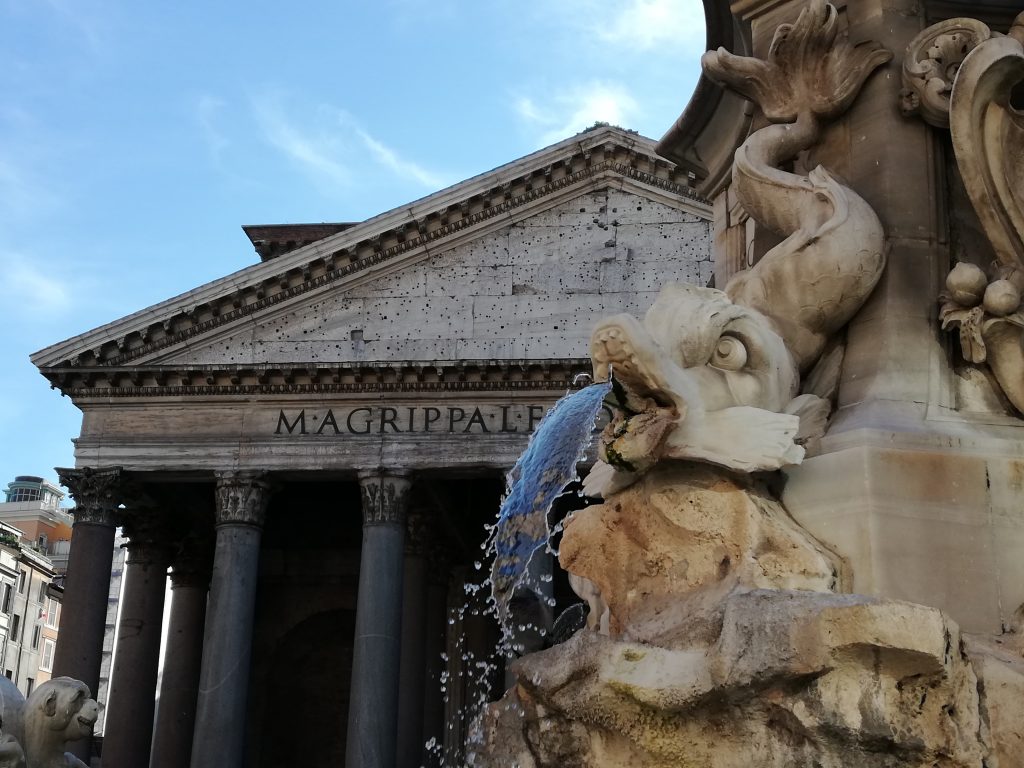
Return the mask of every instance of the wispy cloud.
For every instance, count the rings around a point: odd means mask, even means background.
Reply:
[[[520,118],[529,126],[539,131],[538,140],[543,145],[554,143],[575,134],[597,122],[607,122],[628,128],[638,111],[638,104],[628,90],[619,84],[595,81],[586,84],[573,87],[542,104],[533,98],[524,96],[515,100],[515,108]]]
[[[356,129],[357,134],[370,151],[377,162],[402,177],[410,178],[423,186],[434,189],[442,188],[450,184],[451,180],[425,169],[416,163],[403,159],[394,151],[361,129]]]
[[[322,184],[337,187],[349,187],[364,170],[367,159],[402,179],[435,190],[452,182],[448,175],[431,171],[420,164],[405,158],[396,150],[372,135],[344,110],[325,104],[311,110],[301,125],[290,116],[294,113],[282,107],[280,98],[269,96],[253,101],[256,116],[268,142],[280,151],[297,167]]]
[[[40,262],[23,253],[6,251],[0,251],[0,271],[4,274],[7,285],[6,296],[12,300],[6,303],[7,312],[3,314],[12,314],[17,319],[37,319],[41,317],[51,317],[68,312],[71,308],[72,293],[70,286],[50,264]]]
[[[256,117],[268,142],[286,156],[301,170],[318,182],[330,186],[348,186],[352,181],[352,172],[342,158],[343,153],[338,140],[337,132],[330,134],[321,130],[311,133],[294,124],[289,118],[279,99],[272,96],[254,100],[254,109]]]
[[[611,18],[602,20],[601,24],[591,24],[590,29],[600,40],[636,50],[647,50],[663,45],[689,46],[702,44],[705,38],[705,19],[702,3],[698,0],[629,0],[620,6]]]
[[[223,151],[227,148],[229,142],[218,125],[217,116],[224,106],[223,100],[208,94],[204,94],[198,99],[195,109],[195,119],[198,124],[203,138],[215,163],[220,164]]]

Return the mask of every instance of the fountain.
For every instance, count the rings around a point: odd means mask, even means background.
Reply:
[[[852,44],[840,32],[839,13],[830,4],[812,0],[793,24],[780,25],[765,59],[739,57],[722,50],[704,55],[707,76],[757,103],[767,121],[736,150],[732,184],[740,204],[761,225],[782,238],[755,266],[736,275],[722,290],[684,285],[667,285],[642,322],[625,314],[599,322],[590,341],[596,384],[559,404],[547,439],[537,439],[517,470],[496,537],[494,598],[503,617],[531,554],[546,541],[546,513],[585,437],[588,409],[607,397],[616,415],[599,436],[599,459],[585,480],[585,491],[604,500],[577,512],[566,522],[558,558],[590,610],[586,628],[559,644],[514,662],[515,684],[479,716],[480,739],[468,763],[493,768],[824,766],[1019,766],[1019,712],[1024,662],[1007,638],[968,637],[937,608],[850,593],[850,566],[790,516],[780,500],[780,468],[798,465],[827,426],[842,361],[840,333],[869,297],[886,265],[887,242],[880,219],[865,200],[821,165],[799,174],[792,161],[818,143],[829,124],[847,111],[868,79],[892,54],[873,42]],[[571,412],[579,429],[558,428]]]

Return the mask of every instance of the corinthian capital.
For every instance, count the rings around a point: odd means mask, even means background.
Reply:
[[[157,564],[166,567],[172,553],[171,537],[168,525],[160,510],[147,499],[143,497],[127,508],[118,512],[116,518],[128,539],[127,546],[129,563],[150,565]]]
[[[216,525],[248,525],[261,528],[264,523],[270,495],[270,485],[267,481],[265,472],[230,472],[217,472],[216,505]]]
[[[363,525],[398,524],[404,524],[411,480],[406,473],[397,471],[370,470],[358,473],[362,500]]]
[[[109,467],[100,469],[86,468],[56,468],[61,485],[68,487],[76,505],[73,511],[76,523],[91,523],[110,526],[114,526],[115,511],[121,503],[122,483],[122,469],[118,467]]]

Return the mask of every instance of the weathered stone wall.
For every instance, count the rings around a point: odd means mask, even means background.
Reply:
[[[219,363],[347,361],[560,358],[585,356],[594,319],[618,312],[644,313],[663,284],[674,281],[707,284],[711,276],[709,222],[672,206],[612,187],[589,192],[527,219],[377,279],[331,294],[316,302],[261,318],[247,329],[202,347],[185,349],[169,363]]]

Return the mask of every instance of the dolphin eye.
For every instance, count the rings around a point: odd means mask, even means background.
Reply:
[[[748,356],[747,349],[739,338],[729,335],[723,335],[719,340],[711,357],[710,364],[715,367],[729,371],[741,370],[747,362]]]

